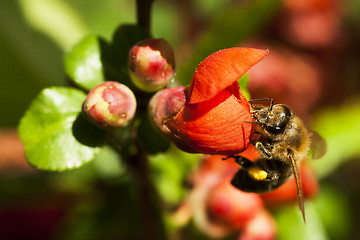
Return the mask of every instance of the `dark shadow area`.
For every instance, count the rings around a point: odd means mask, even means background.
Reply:
[[[72,129],[74,137],[81,143],[88,146],[93,147],[98,147],[104,145],[107,137],[107,133],[105,130],[101,129],[90,122],[80,113],[74,122],[73,125]]]

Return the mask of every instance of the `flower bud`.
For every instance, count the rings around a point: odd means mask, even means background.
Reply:
[[[124,126],[132,119],[135,113],[136,109],[136,99],[132,91],[126,86],[117,82],[108,81],[93,88],[88,94],[83,104],[82,109],[86,116],[93,122],[101,127],[107,128],[111,128],[115,127]]]
[[[174,54],[171,45],[166,41],[162,39],[149,39],[141,42],[136,45],[130,49],[129,53],[128,62],[128,67],[131,78],[134,84],[140,89],[144,91],[151,92],[158,90],[164,87],[169,81],[173,79],[175,71]]]
[[[177,137],[169,127],[168,128],[167,122],[178,114],[184,106],[186,101],[186,94],[187,88],[183,86],[172,88],[167,88],[160,91],[155,94],[152,98],[149,103],[149,114],[150,120],[155,128],[163,135],[173,141],[177,147],[184,151],[192,153],[196,151],[194,149],[181,139]]]

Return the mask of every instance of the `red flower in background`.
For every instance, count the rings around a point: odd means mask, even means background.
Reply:
[[[317,61],[310,55],[293,52],[285,48],[277,46],[271,46],[272,52],[266,59],[255,66],[249,71],[250,80],[248,89],[254,99],[272,96],[271,97],[278,103],[288,104],[297,115],[306,120],[309,116],[309,114],[320,97],[322,84],[322,72]]]
[[[258,239],[275,239],[276,235],[276,226],[275,221],[266,207],[270,207],[282,205],[288,203],[297,204],[297,194],[296,185],[293,178],[274,191],[263,194],[259,194],[243,192],[234,187],[230,183],[231,179],[238,170],[241,167],[231,159],[223,161],[224,156],[205,155],[200,166],[191,177],[194,187],[191,191],[189,197],[185,203],[186,207],[182,207],[182,212],[185,209],[192,214],[194,222],[203,232],[212,237],[222,237],[234,231],[240,231],[239,239],[243,240]],[[304,161],[300,169],[303,185],[305,198],[313,197],[318,191],[318,184],[314,173],[309,165]],[[254,160],[259,156],[257,151],[251,144],[248,149],[240,155]]]
[[[304,47],[313,48],[320,48],[327,47],[333,43],[340,36],[340,19],[339,2],[336,0],[285,0],[285,10],[283,18],[285,18],[281,22],[280,30],[284,37],[292,42]]]
[[[249,48],[229,48],[213,53],[198,65],[193,76],[188,91],[183,87],[172,89],[173,90],[166,89],[157,93],[150,105],[150,113],[157,127],[171,139],[183,150],[190,152],[197,152],[209,154],[216,154],[227,155],[236,154],[247,148],[250,142],[252,133],[253,125],[245,122],[252,122],[252,117],[250,111],[250,107],[248,102],[240,90],[237,80],[244,74],[254,65],[261,60],[268,54],[268,50],[264,50]],[[179,110],[179,103],[184,104]],[[172,106],[176,106],[176,112]]]

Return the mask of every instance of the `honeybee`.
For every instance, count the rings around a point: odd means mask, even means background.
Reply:
[[[224,159],[233,158],[242,167],[235,175],[231,183],[237,188],[243,191],[249,192],[262,193],[274,190],[279,187],[284,183],[293,175],[296,183],[298,202],[304,220],[305,222],[305,215],[303,193],[302,183],[299,170],[299,165],[302,160],[307,158],[309,150],[313,148],[313,157],[319,158],[325,154],[326,148],[325,142],[318,134],[308,131],[301,119],[293,113],[289,107],[283,104],[273,104],[273,99],[256,99],[248,101],[252,108],[251,112],[255,122],[248,122],[257,126],[254,133],[260,135],[253,144],[262,156],[254,161],[251,161],[241,156],[230,156]],[[271,101],[270,107],[254,106],[253,102]],[[314,140],[311,144],[312,138]]]

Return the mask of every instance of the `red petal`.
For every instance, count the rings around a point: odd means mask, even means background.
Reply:
[[[244,150],[249,144],[252,131],[253,125],[245,122],[252,122],[252,117],[249,109],[249,105],[244,96],[240,93],[240,99],[236,98],[232,93],[224,90],[217,97],[207,101],[196,104],[187,104],[172,121],[171,119],[167,124],[173,134],[178,138],[186,142],[195,149],[202,153],[222,155],[227,155],[236,154]]]
[[[236,81],[250,69],[254,65],[261,60],[268,54],[268,50],[255,49],[251,48],[241,48],[237,47],[235,48],[230,48],[218,51],[209,56],[198,65],[192,78],[192,81],[189,88],[190,95],[189,104],[197,103],[211,99],[224,89],[228,87]]]

